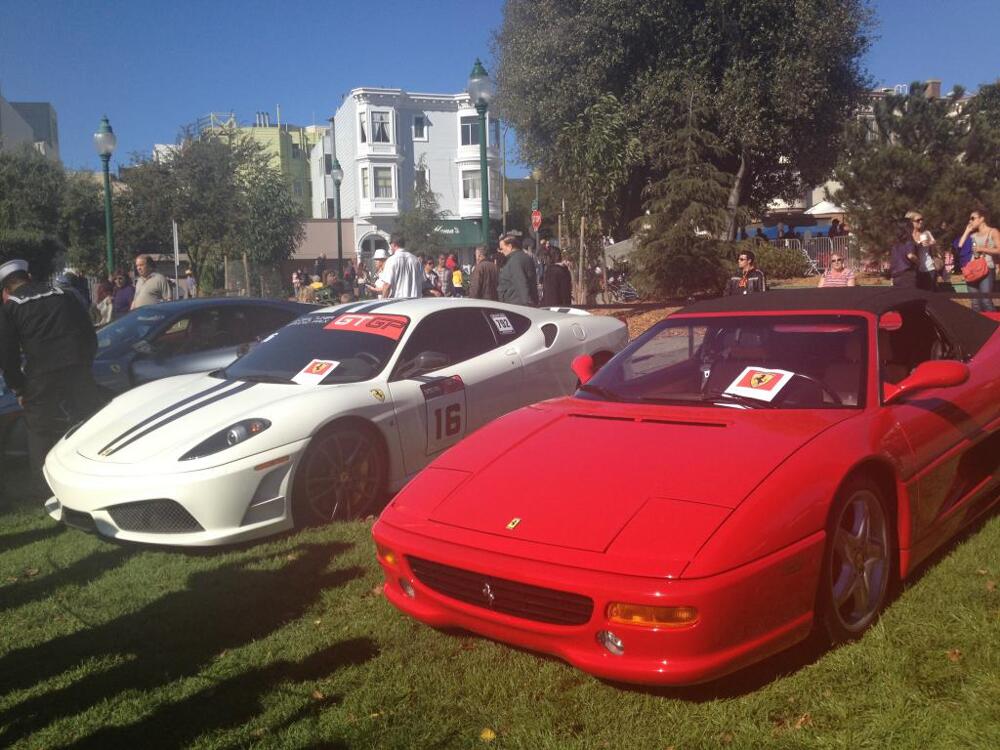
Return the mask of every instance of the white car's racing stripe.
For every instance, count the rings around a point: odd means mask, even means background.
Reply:
[[[223,382],[186,398],[169,406],[153,415],[141,421],[116,437],[99,451],[99,455],[105,456],[110,455],[134,440],[130,439],[123,443],[126,439],[157,421],[162,420],[148,429],[143,431],[139,436],[143,435],[178,417],[178,410],[195,402],[195,406],[183,411],[185,414],[209,403],[213,403],[223,397],[230,395],[237,390],[246,390],[240,386],[253,385],[234,381],[223,381]]]

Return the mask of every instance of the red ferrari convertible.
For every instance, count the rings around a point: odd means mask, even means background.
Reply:
[[[390,503],[372,530],[389,600],[405,613],[434,626],[456,627],[555,656],[600,677],[636,683],[681,684],[711,680],[786,648],[818,628],[835,643],[857,637],[876,619],[895,583],[997,501],[1000,478],[1000,341],[996,321],[942,297],[888,288],[779,291],[696,303],[654,326],[596,372],[586,356],[573,363],[582,384],[575,395],[522,408],[477,431],[431,464]]]

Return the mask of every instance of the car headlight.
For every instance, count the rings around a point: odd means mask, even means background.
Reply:
[[[238,422],[208,438],[183,455],[179,460],[183,461],[195,459],[216,453],[243,442],[262,432],[272,425],[266,419],[249,419]]]

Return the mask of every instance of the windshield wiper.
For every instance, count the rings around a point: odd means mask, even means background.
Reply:
[[[599,395],[610,401],[622,401],[622,397],[613,391],[603,387],[590,384],[581,384],[579,390]]]
[[[294,382],[287,377],[262,373],[236,376],[229,373],[224,373],[228,379],[240,380],[250,382],[289,384]]]
[[[648,396],[640,396],[637,401],[644,403],[648,403],[664,405],[690,405],[699,403],[700,399],[695,399],[672,397]]]
[[[774,404],[770,402],[757,399],[732,393],[720,392],[721,393],[706,394],[700,399],[704,402],[723,401],[730,401],[752,408],[774,408]]]

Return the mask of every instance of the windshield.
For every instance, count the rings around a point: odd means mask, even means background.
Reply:
[[[220,373],[224,378],[307,385],[359,382],[376,376],[384,369],[397,347],[409,323],[409,318],[398,315],[315,313],[298,318],[264,339],[261,343]]]
[[[578,392],[578,397],[644,403],[689,404],[745,408],[855,408],[863,406],[866,366],[866,326],[863,318],[847,316],[735,316],[707,318],[669,318],[643,335],[594,375]]]
[[[130,346],[144,337],[167,318],[166,314],[146,308],[140,308],[104,326],[97,331],[98,348],[102,351]]]

